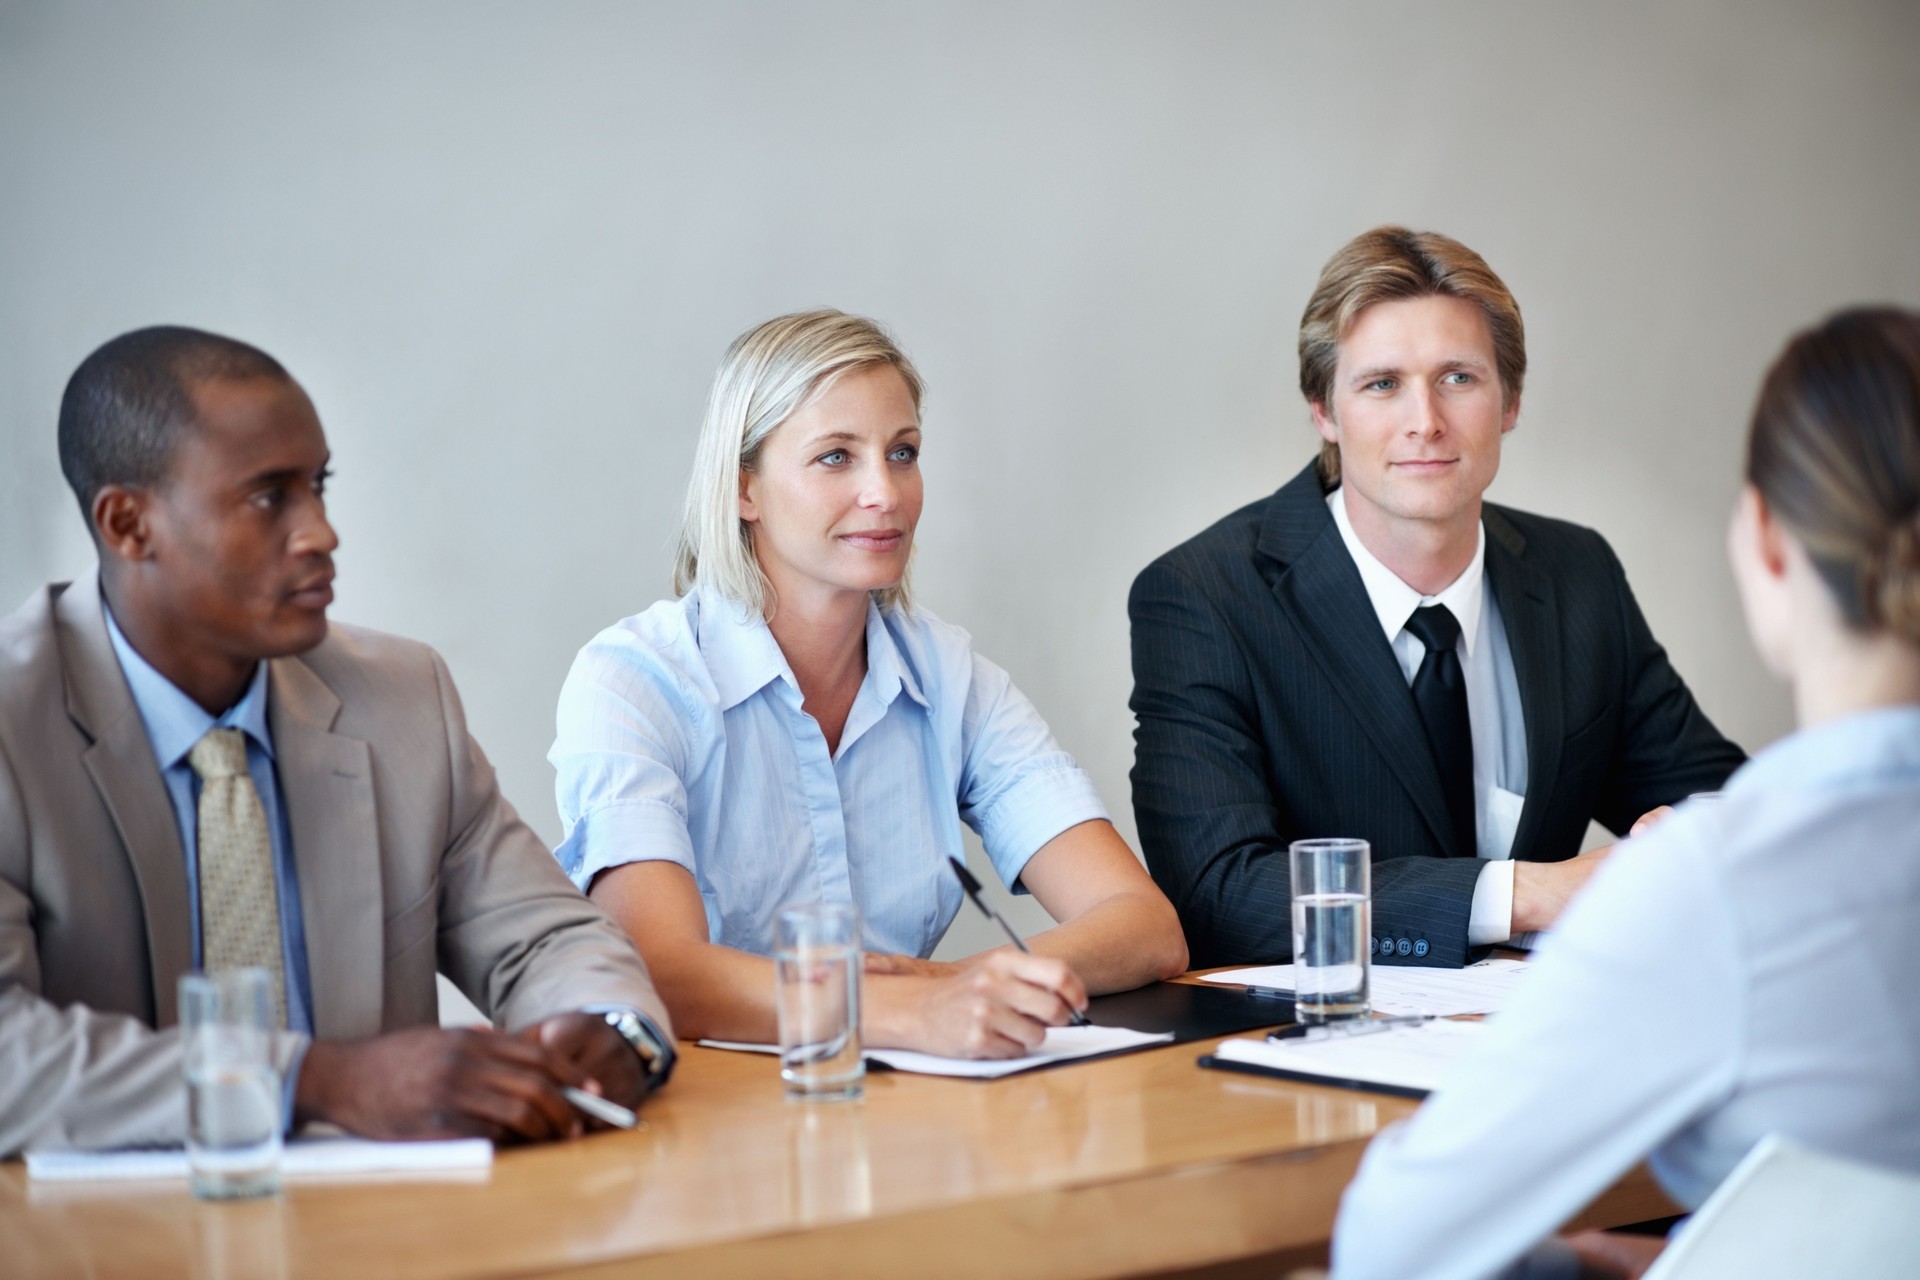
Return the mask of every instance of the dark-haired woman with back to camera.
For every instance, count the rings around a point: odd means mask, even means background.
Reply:
[[[1744,489],[1729,533],[1729,550],[1750,633],[1764,663],[1792,686],[1798,729],[1735,773],[1719,803],[1692,802],[1615,853],[1542,948],[1525,989],[1416,1117],[1376,1139],[1343,1203],[1333,1249],[1335,1277],[1638,1276],[1661,1242],[1593,1233],[1566,1243],[1539,1243],[1643,1158],[1677,1203],[1696,1208],[1761,1138],[1771,1134],[1854,1160],[1920,1172],[1920,992],[1913,952],[1920,933],[1920,314],[1891,308],[1847,311],[1794,338],[1767,374],[1751,424]]]

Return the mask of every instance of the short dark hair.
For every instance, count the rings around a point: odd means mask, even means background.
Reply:
[[[163,478],[182,431],[195,422],[192,385],[206,380],[269,377],[290,380],[288,372],[267,353],[235,339],[183,326],[153,326],[116,336],[89,355],[69,379],[62,399],[58,423],[58,449],[62,470],[92,528],[92,500],[105,485],[153,486]]]

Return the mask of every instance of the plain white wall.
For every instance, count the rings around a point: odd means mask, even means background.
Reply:
[[[1352,233],[1386,220],[1448,231],[1483,252],[1522,301],[1533,369],[1494,498],[1597,526],[1614,542],[1654,626],[1713,718],[1751,749],[1787,728],[1787,703],[1747,648],[1720,551],[1745,415],[1761,369],[1792,329],[1852,300],[1919,302],[1920,8],[1906,3],[1478,4],[729,4],[0,6],[0,602],[89,568],[91,548],[57,471],[53,429],[60,387],[89,349],[124,329],[169,320],[235,333],[280,356],[313,393],[338,459],[332,509],[344,539],[336,616],[428,639],[446,654],[508,793],[549,841],[559,835],[546,752],[556,691],[574,651],[597,629],[667,593],[670,537],[707,381],[727,341],[768,314],[827,303],[890,323],[930,380],[919,579],[925,600],[1012,672],[1090,771],[1130,839],[1127,585],[1151,557],[1289,477],[1314,451],[1291,355],[1299,311],[1321,264]]]

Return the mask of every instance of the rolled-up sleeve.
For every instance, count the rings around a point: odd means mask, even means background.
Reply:
[[[1031,702],[1014,686],[1006,672],[975,653],[963,718],[960,815],[980,836],[996,871],[1008,887],[1024,892],[1017,882],[1028,860],[1053,837],[1080,823],[1109,816],[1090,777],[1060,748]]]
[[[688,801],[684,778],[689,752],[689,703],[675,673],[654,659],[638,638],[616,627],[596,638],[578,655],[561,690],[556,716],[556,739],[548,757],[557,772],[556,799],[565,832],[554,856],[583,893],[600,871],[629,862],[667,860],[694,870],[694,850],[688,826]]]

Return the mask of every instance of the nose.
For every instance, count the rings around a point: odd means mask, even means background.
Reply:
[[[1443,433],[1444,425],[1439,402],[1434,388],[1423,383],[1416,383],[1410,390],[1408,400],[1407,435],[1418,438],[1431,439]]]
[[[860,505],[864,508],[885,512],[893,510],[899,504],[899,488],[897,480],[884,461],[879,465],[867,468],[863,476],[859,499]]]
[[[339,542],[337,534],[326,516],[323,503],[316,497],[304,507],[304,517],[295,528],[289,547],[297,555],[329,555],[337,549]]]

